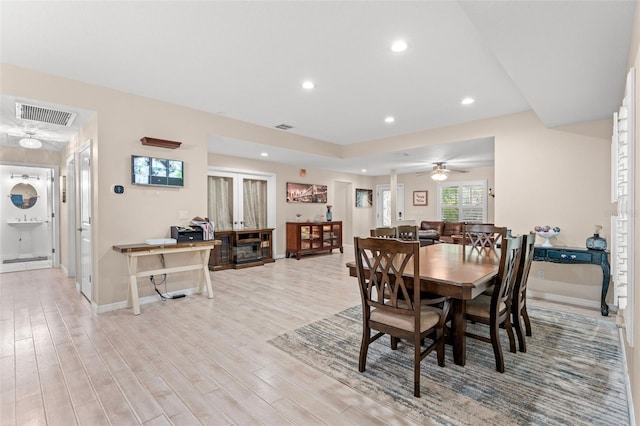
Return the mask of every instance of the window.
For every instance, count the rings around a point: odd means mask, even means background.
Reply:
[[[451,182],[438,184],[438,210],[441,220],[449,222],[487,223],[487,180],[481,180],[479,181]]]

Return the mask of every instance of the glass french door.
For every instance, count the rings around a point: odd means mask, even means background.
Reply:
[[[275,221],[275,192],[274,188],[275,176],[271,175],[257,175],[210,170],[208,180],[208,212],[209,218],[214,224],[215,231],[261,228],[274,227],[270,225]]]

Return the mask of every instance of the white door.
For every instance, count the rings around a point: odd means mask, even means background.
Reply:
[[[382,227],[391,226],[395,220],[404,220],[404,186],[400,184],[397,185],[396,204],[396,219],[392,221],[391,189],[390,185],[377,185],[376,210],[376,227]]]
[[[80,246],[79,256],[80,262],[81,291],[90,302],[92,299],[92,264],[91,259],[92,255],[91,244],[91,238],[92,234],[91,227],[91,166],[90,157],[91,151],[90,144],[79,152],[79,174],[78,178],[79,200],[79,226],[78,230],[79,234]]]
[[[73,156],[70,156],[67,160],[67,172],[66,179],[60,184],[65,186],[63,189],[65,199],[62,203],[66,203],[68,223],[67,236],[68,241],[67,244],[67,264],[66,266],[68,277],[76,277],[76,216],[75,212],[76,204],[76,181],[75,160]],[[76,279],[76,284],[78,284],[78,280]]]

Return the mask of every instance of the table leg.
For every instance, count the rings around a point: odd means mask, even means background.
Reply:
[[[130,277],[129,282],[129,288],[127,306],[133,306],[133,311],[134,315],[140,315],[140,309],[136,275],[137,271],[137,256],[128,256],[128,265]]]
[[[466,301],[461,299],[453,299],[452,312],[453,317],[451,321],[452,331],[452,340],[454,360],[455,364],[464,366],[466,362],[466,339],[465,335],[466,329],[466,322],[464,313],[466,309]]]
[[[603,279],[601,295],[601,316],[608,316],[609,308],[606,302],[606,296],[608,291],[610,279],[610,266],[608,260],[608,256],[606,253],[602,253],[601,265],[603,272]]]
[[[208,266],[210,254],[210,250],[201,250],[201,260],[203,267],[202,271],[203,275],[200,280],[199,288],[199,292],[203,294],[205,284],[206,284],[207,294],[209,299],[213,298],[213,291],[209,273],[210,273]]]

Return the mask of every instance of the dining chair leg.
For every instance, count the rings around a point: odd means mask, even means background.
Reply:
[[[499,338],[499,324],[494,325],[490,326],[490,339],[493,347],[496,364],[496,371],[501,372],[499,373],[504,373],[504,363],[502,351]]]
[[[516,333],[518,341],[518,345],[520,352],[526,352],[526,342],[523,331],[521,318],[520,317],[520,311],[513,313],[512,317],[513,327]]]
[[[420,374],[421,352],[421,347],[418,343],[418,341],[414,341],[414,396],[418,398],[420,397]]]
[[[532,334],[531,325],[526,306],[526,300],[523,304],[522,311],[521,309],[522,318],[523,318],[526,330],[526,336],[532,336]]]
[[[441,368],[445,366],[445,346],[444,331],[440,331],[442,332],[437,332],[436,338],[440,340],[439,341],[436,347],[438,364]]]
[[[366,360],[368,351],[368,347],[370,342],[370,328],[364,327],[360,350],[359,363],[359,371],[364,372],[366,368]]]
[[[507,315],[507,316],[504,322],[504,325],[508,335],[510,348],[510,352],[515,353],[516,353],[516,348],[515,337],[513,332],[513,328],[511,322],[510,315]]]
[[[396,350],[398,345],[398,343],[400,339],[396,337],[392,336],[390,336],[391,342],[391,348],[392,350]]]

